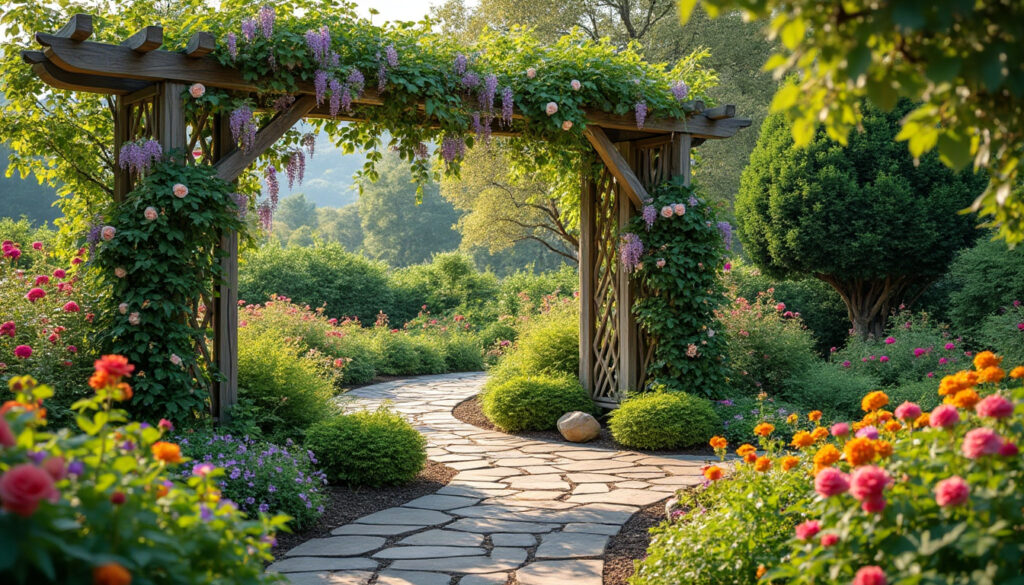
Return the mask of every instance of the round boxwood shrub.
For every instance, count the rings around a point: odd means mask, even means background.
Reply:
[[[305,442],[306,447],[313,452],[330,481],[354,486],[365,486],[376,487],[410,482],[422,469],[426,461],[425,438],[399,415],[384,406],[375,411],[365,411],[336,416],[313,425],[308,429]]]
[[[625,400],[609,419],[609,426],[615,440],[624,446],[642,449],[661,449],[686,448],[705,444],[720,427],[721,423],[709,400],[680,392],[657,392],[639,395]]]
[[[558,309],[536,317],[535,322],[531,324],[518,340],[516,349],[511,357],[524,373],[541,373],[553,375],[579,375],[579,316],[574,310]]]
[[[558,418],[567,412],[574,411],[593,412],[594,408],[592,401],[575,378],[567,376],[531,375],[527,376],[517,376],[502,380],[492,380],[485,389],[481,398],[482,411],[490,421],[502,429],[510,432],[537,430],[547,430],[555,428]]]

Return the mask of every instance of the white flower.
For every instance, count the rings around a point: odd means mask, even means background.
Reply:
[[[581,88],[581,84],[579,80],[573,79],[570,84],[571,88],[575,91],[579,91]]]
[[[149,221],[154,221],[158,216],[158,212],[156,208],[152,206],[148,206],[144,211],[144,217]]]
[[[180,366],[182,364],[182,360],[181,357],[176,354],[171,354],[170,358],[170,362],[176,366]]]
[[[570,120],[564,120],[561,127],[564,131],[570,131],[573,126],[573,122]]]
[[[673,216],[674,212],[674,206],[668,205],[661,208],[660,215],[665,218],[669,218]]]
[[[529,79],[531,79],[535,78],[536,74],[536,69],[532,67],[531,67],[526,70],[526,74]]]
[[[126,303],[120,303],[118,306],[118,310],[120,314],[125,315],[123,314],[127,314],[128,304]]]
[[[129,323],[134,326],[140,324],[140,314],[137,312],[132,312],[128,318]]]
[[[558,107],[557,103],[553,102],[549,102],[546,106],[546,112],[549,116],[553,115],[558,112]]]
[[[659,258],[656,263],[657,268],[663,268],[666,264],[666,260],[663,258]]]
[[[112,226],[104,226],[101,231],[101,236],[104,240],[109,241],[114,238],[116,233],[116,229]]]
[[[204,85],[199,83],[196,83],[189,87],[189,92],[192,97],[197,99],[201,97],[205,94],[206,89]]]
[[[188,188],[184,185],[179,183],[174,185],[172,190],[174,195],[179,198],[183,198],[188,195]]]
[[[114,272],[116,277],[119,278],[124,278],[127,274],[125,269],[121,267],[117,267]]]
[[[707,334],[708,337],[714,337],[715,333],[716,332],[712,329],[708,329]]]
[[[686,208],[685,210],[685,205],[681,203],[677,203],[673,205],[674,211],[674,213],[679,216],[681,216],[685,214]]]

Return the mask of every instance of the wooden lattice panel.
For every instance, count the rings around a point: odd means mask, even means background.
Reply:
[[[593,244],[593,264],[594,292],[593,296],[594,332],[591,340],[593,353],[592,374],[593,385],[592,398],[597,402],[617,404],[620,396],[619,339],[618,315],[620,292],[617,285],[620,266],[618,261],[617,246],[619,239],[618,210],[618,188],[610,172],[605,168],[596,184],[595,199],[593,203],[595,236]]]

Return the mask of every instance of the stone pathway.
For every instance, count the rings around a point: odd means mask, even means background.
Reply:
[[[704,459],[696,456],[656,456],[520,438],[478,428],[455,419],[451,411],[460,402],[478,392],[486,377],[481,372],[424,377],[363,387],[348,393],[347,410],[372,409],[387,401],[427,437],[429,458],[460,471],[450,483],[435,493],[367,516],[335,529],[330,537],[313,539],[296,546],[267,570],[286,574],[294,585],[504,585],[512,581],[522,585],[602,585],[603,554],[611,536],[641,507],[663,500],[676,490],[699,483]]]

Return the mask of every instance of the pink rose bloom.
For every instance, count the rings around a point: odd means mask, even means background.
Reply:
[[[43,248],[43,243],[40,241],[36,241],[31,244],[32,248],[40,252]]]
[[[951,350],[955,349],[955,344],[951,342],[947,343],[946,343],[944,347],[947,350]]]
[[[962,446],[962,453],[967,457],[971,459],[976,459],[984,455],[998,454],[1003,444],[1003,439],[992,429],[985,427],[981,427],[967,432],[964,438]]]
[[[844,360],[844,362],[842,362],[842,366],[845,368],[847,368],[851,367],[852,363],[848,360]]]
[[[663,207],[660,211],[660,215],[665,218],[669,218],[673,216],[674,212],[674,208],[672,206],[668,205]]]
[[[58,268],[54,270],[53,275],[56,278],[61,279],[65,277],[67,272],[63,269]]]
[[[999,451],[999,455],[1002,456],[1009,457],[1018,455],[1019,449],[1016,444],[1012,442],[1007,441],[1004,442]]]
[[[54,481],[58,481],[64,478],[66,474],[65,459],[59,456],[50,456],[45,459],[41,465],[44,470],[49,474]]]
[[[172,422],[166,419],[160,419],[158,426],[160,428],[167,431],[174,431],[174,426]]]
[[[1005,398],[999,395],[994,394],[986,397],[976,404],[975,409],[979,416],[999,419],[1008,417],[1012,415],[1014,410],[1014,405]]]
[[[896,340],[895,339],[894,337],[890,336],[884,340],[886,344],[894,344]]]
[[[823,547],[830,547],[835,545],[838,542],[839,538],[836,534],[827,533],[822,535],[820,540]]]
[[[659,258],[656,262],[656,266],[659,268],[663,268],[666,264],[666,260],[663,258]]]
[[[73,353],[77,353],[77,347],[74,345],[70,345],[66,348],[68,352]]]
[[[815,477],[815,491],[821,496],[826,498],[845,493],[849,490],[850,486],[849,480],[847,475],[835,468],[830,467],[821,470]]]
[[[925,349],[921,348],[916,348],[913,350],[913,354],[915,358],[918,358],[928,352]]]
[[[885,573],[879,566],[867,566],[858,570],[852,585],[887,585],[887,578]]]
[[[123,315],[127,313],[128,305],[127,303],[120,303],[118,306],[119,313]]]
[[[857,468],[853,473],[851,477],[850,493],[857,499],[861,501],[876,500],[883,498],[883,493],[886,487],[891,483],[892,479],[890,475],[882,468],[872,465],[866,465]]]
[[[845,422],[841,422],[833,424],[830,430],[832,436],[839,437],[849,434],[850,430],[850,425]]]
[[[188,189],[184,184],[178,183],[173,186],[172,191],[175,197],[179,198],[183,198],[188,195]]]
[[[72,259],[71,264],[73,265],[77,265],[82,263],[83,262],[82,258],[78,257],[76,257]]]
[[[169,359],[172,364],[176,366],[180,366],[182,362],[182,358],[176,354],[171,354],[170,358]]]
[[[777,311],[783,311],[786,309],[786,305],[784,303],[780,302],[775,306],[775,307]]]
[[[884,355],[879,358],[880,363],[881,362],[884,363],[889,361],[889,357]]]
[[[119,278],[123,278],[125,277],[127,273],[125,269],[121,267],[117,267],[114,272],[116,277]]]
[[[71,313],[80,311],[80,307],[76,302],[72,301],[68,301],[63,307],[63,311]]]
[[[138,325],[140,322],[140,314],[137,312],[133,312],[129,315],[128,320],[130,325]]]
[[[546,114],[550,116],[555,114],[558,110],[558,104],[555,102],[549,102],[546,106]]]
[[[574,79],[570,82],[570,86],[573,91],[579,91],[581,88],[581,84],[579,80]]]
[[[922,414],[922,409],[916,404],[912,402],[906,401],[895,409],[894,414],[896,418],[905,421],[910,420],[914,420]]]
[[[940,358],[938,363],[941,365],[944,365],[948,363],[948,359],[944,357]]]
[[[869,425],[862,428],[856,432],[855,437],[860,438],[866,437],[872,440],[877,440],[879,436],[877,428],[872,425]]]
[[[201,97],[205,94],[206,89],[204,85],[200,83],[196,83],[189,87],[189,92],[192,97],[197,99]]]
[[[941,507],[947,507],[958,506],[968,501],[970,493],[970,488],[966,481],[958,476],[953,476],[937,483],[934,490],[936,503]]]
[[[725,272],[729,272],[731,269],[731,264],[730,262],[726,262],[723,268],[723,269]]]
[[[14,350],[14,355],[19,358],[24,359],[31,357],[32,353],[32,348],[27,345],[17,345]]]
[[[33,302],[46,296],[46,292],[42,289],[37,287],[33,287],[24,297],[31,302]]]
[[[686,210],[684,204],[680,203],[673,204],[673,208],[675,215],[680,216],[684,215]]]
[[[51,476],[44,470],[31,464],[21,464],[11,468],[0,477],[0,497],[4,509],[20,516],[27,517],[31,516],[36,510],[41,501],[46,500],[55,503],[59,498],[59,493],[55,487]]]
[[[12,447],[16,445],[16,437],[3,417],[0,417],[0,446],[8,447]]]
[[[563,131],[570,131],[573,126],[573,122],[570,120],[566,120],[562,123],[561,127]]]
[[[536,77],[536,73],[537,73],[536,69],[532,67],[531,67],[526,70],[526,74],[529,79],[532,79]]]
[[[144,211],[144,216],[148,221],[152,221],[156,220],[158,216],[158,212],[156,208],[152,206],[148,206]]]
[[[104,226],[101,231],[101,236],[105,241],[109,241],[113,239],[116,233],[116,229],[112,226]]]
[[[50,280],[49,276],[45,275],[38,275],[34,281],[34,285],[37,286],[49,284]]]
[[[926,375],[926,377],[930,378],[934,378],[935,375],[934,372],[928,372]]]
[[[885,509],[887,502],[884,497],[874,498],[875,499],[864,500],[861,504],[861,508],[864,512],[873,513],[880,513]]]
[[[960,418],[956,408],[950,405],[943,404],[935,408],[931,413],[929,421],[930,426],[937,428],[949,428],[959,422]]]
[[[820,530],[820,524],[818,520],[809,520],[800,524],[795,527],[795,534],[798,539],[806,541],[814,537]]]

